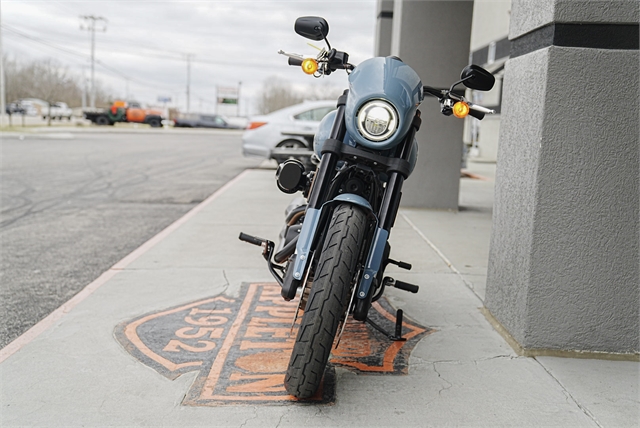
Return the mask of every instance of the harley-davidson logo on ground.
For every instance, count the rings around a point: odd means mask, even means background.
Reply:
[[[275,284],[243,284],[239,299],[220,295],[152,313],[118,325],[115,330],[116,337],[125,349],[142,362],[170,379],[174,379],[186,372],[198,371],[198,376],[185,398],[182,404],[199,406],[227,404],[287,403],[299,401],[286,393],[283,383],[285,373],[300,319],[292,329],[291,325],[298,302],[285,302],[280,295],[280,287]],[[404,316],[402,332],[406,341],[391,341],[385,335],[365,324],[349,319],[338,348],[334,349],[319,392],[307,402],[333,403],[335,393],[335,380],[334,365],[363,373],[392,374],[407,374],[410,351],[419,340],[431,331]],[[369,317],[388,332],[394,332],[395,312],[384,298],[373,304]]]

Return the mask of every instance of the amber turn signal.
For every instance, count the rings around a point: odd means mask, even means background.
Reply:
[[[307,58],[302,61],[302,62],[301,66],[304,73],[311,75],[315,73],[318,69],[318,64],[316,60],[312,58]]]
[[[459,118],[463,118],[467,116],[469,113],[469,105],[465,102],[461,101],[457,101],[454,105],[452,109],[453,115]]]

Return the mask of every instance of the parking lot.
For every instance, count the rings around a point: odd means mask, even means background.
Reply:
[[[123,126],[55,132],[48,128],[42,128],[40,133],[4,133],[2,141],[0,237],[2,241],[2,288],[0,292],[0,348],[6,345],[63,303],[119,260],[207,197],[218,188],[247,167],[255,166],[258,161],[243,158],[240,149],[240,133],[236,131],[190,131],[167,133]]]

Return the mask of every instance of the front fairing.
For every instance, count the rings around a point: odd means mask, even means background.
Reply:
[[[313,148],[316,155],[319,159],[322,157],[322,149],[325,142],[329,137],[334,122],[337,114],[337,110],[334,110],[326,115],[321,121],[314,137]],[[416,139],[414,138],[409,158],[408,160],[410,164],[410,172],[412,172],[416,164],[418,151],[418,145]],[[351,133],[347,131],[343,140],[343,143],[356,148],[357,143]],[[381,155],[390,155],[390,153],[382,152]]]
[[[349,92],[345,112],[345,120],[348,133],[356,143],[365,147],[376,150],[383,150],[391,148],[400,143],[410,128],[413,118],[419,105],[423,101],[422,84],[420,78],[413,69],[398,59],[391,57],[377,57],[365,61],[356,67],[349,77]],[[382,99],[392,104],[396,110],[399,118],[398,129],[390,138],[384,141],[374,142],[363,137],[358,130],[357,123],[357,116],[362,106],[367,102],[376,99]]]

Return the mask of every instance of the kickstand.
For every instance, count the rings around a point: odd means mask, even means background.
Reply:
[[[403,312],[401,309],[398,309],[396,315],[395,334],[390,334],[368,317],[367,316],[366,321],[373,327],[377,330],[386,335],[390,340],[395,341],[406,341],[407,339],[402,337]]]

